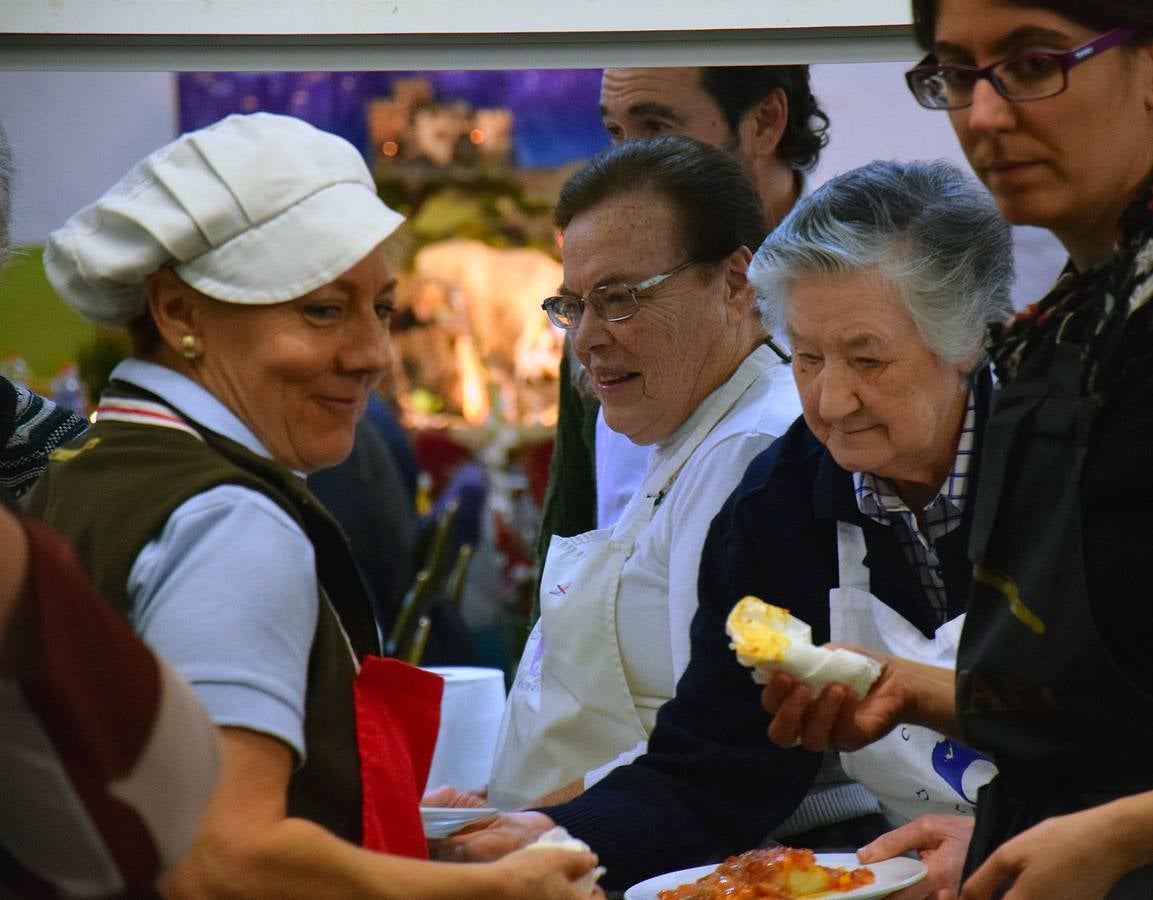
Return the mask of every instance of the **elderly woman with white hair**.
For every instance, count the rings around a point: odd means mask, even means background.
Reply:
[[[360,154],[345,141],[288,116],[235,116],[177,139],[139,163],[125,178],[50,237],[44,258],[51,282],[64,299],[87,319],[130,328],[134,354],[113,371],[89,432],[55,455],[30,499],[30,508],[70,539],[100,592],[126,612],[140,636],[188,679],[220,731],[224,760],[221,782],[197,840],[181,867],[161,887],[175,896],[581,897],[573,882],[595,864],[590,853],[533,852],[484,867],[455,867],[409,858],[427,855],[416,806],[435,733],[439,678],[374,656],[378,636],[343,535],[304,487],[303,475],[341,460],[349,452],[366,397],[391,363],[389,327],[396,283],[383,248],[403,219],[381,202]]]
[[[462,835],[454,842],[467,854],[493,848],[500,828],[509,847],[556,823],[590,843],[608,869],[605,886],[613,889],[664,871],[699,864],[758,845],[767,834],[788,845],[854,850],[889,827],[911,821],[932,873],[906,900],[956,885],[972,821],[953,814],[972,810],[976,787],[993,769],[986,759],[927,730],[901,734],[870,752],[840,756],[845,771],[877,798],[884,819],[843,823],[837,805],[799,801],[822,791],[822,753],[772,744],[760,689],[730,648],[725,621],[736,603],[749,594],[786,608],[811,626],[815,643],[833,640],[952,666],[971,579],[967,548],[976,459],[992,387],[982,349],[986,324],[1007,316],[1012,265],[1008,230],[984,189],[946,162],[877,162],[831,179],[797,207],[757,250],[749,274],[765,316],[788,334],[803,416],[751,463],[713,521],[702,554],[688,666],[651,732],[649,752],[563,805],[508,815],[485,835]]]

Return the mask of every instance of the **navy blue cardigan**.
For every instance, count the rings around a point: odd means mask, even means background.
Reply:
[[[891,532],[858,512],[850,473],[840,468],[799,418],[780,439],[756,457],[712,523],[703,554],[699,582],[699,607],[691,627],[691,659],[672,699],[661,709],[645,756],[617,769],[573,801],[542,810],[592,847],[607,870],[604,886],[615,890],[662,872],[698,865],[754,847],[792,812],[811,786],[822,755],[801,749],[782,750],[766,738],[768,720],[749,670],[737,663],[724,630],[725,619],[735,602],[748,593],[785,607],[812,626],[814,643],[829,641],[828,591],[838,585],[836,523],[842,521],[859,525],[864,531],[872,592],[931,638],[936,626],[918,577]],[[961,525],[936,542],[951,618],[963,611],[972,573],[967,555],[970,501]],[[988,409],[989,379],[984,375],[978,384],[978,443]],[[976,452],[968,497],[973,498]]]

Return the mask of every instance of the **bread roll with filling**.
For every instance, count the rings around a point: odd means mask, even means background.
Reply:
[[[726,632],[731,639],[730,647],[735,651],[739,662],[754,669],[753,678],[758,684],[766,684],[774,672],[783,671],[808,686],[814,698],[830,684],[839,683],[853,691],[859,699],[864,697],[881,673],[882,665],[879,661],[854,651],[813,646],[811,627],[795,617],[786,609],[768,604],[755,597],[746,596],[735,605],[726,622]]]

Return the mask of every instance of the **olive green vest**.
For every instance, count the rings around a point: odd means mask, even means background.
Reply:
[[[239,484],[268,496],[301,526],[315,548],[320,599],[318,620],[309,659],[305,716],[306,763],[290,779],[288,815],[306,818],[357,844],[361,839],[360,757],[357,749],[353,689],[356,665],[349,643],[359,658],[380,649],[366,593],[342,532],[294,473],[188,421],[204,439],[170,428],[116,421],[98,422],[81,436],[53,453],[47,469],[28,500],[28,510],[53,526],[70,541],[98,592],[127,613],[131,605],[126,583],[132,566],[143,547],[158,535],[172,512],[189,498],[221,484]],[[254,566],[275,566],[276,559],[253,560]]]

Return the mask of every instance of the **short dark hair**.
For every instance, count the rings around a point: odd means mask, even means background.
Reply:
[[[736,134],[742,118],[753,106],[779,89],[783,91],[787,100],[788,120],[776,154],[793,169],[808,171],[816,165],[821,150],[827,143],[828,118],[811,92],[808,65],[787,65],[782,66],[753,66],[703,67],[700,71],[701,86],[720,107],[732,132]]]
[[[1096,0],[1092,3],[1087,3],[1083,0],[1008,0],[1011,4],[1025,8],[1042,9],[1055,13],[1086,27],[1104,31],[1118,26],[1153,27],[1153,4],[1148,0]],[[931,50],[935,40],[938,0],[912,0],[914,29],[917,41],[927,50]]]
[[[754,252],[770,229],[757,193],[739,161],[725,151],[684,136],[672,135],[648,140],[630,140],[604,150],[566,181],[560,192],[553,222],[563,231],[576,216],[614,197],[648,190],[668,199],[676,211],[678,235],[688,258],[719,263],[741,245]]]

